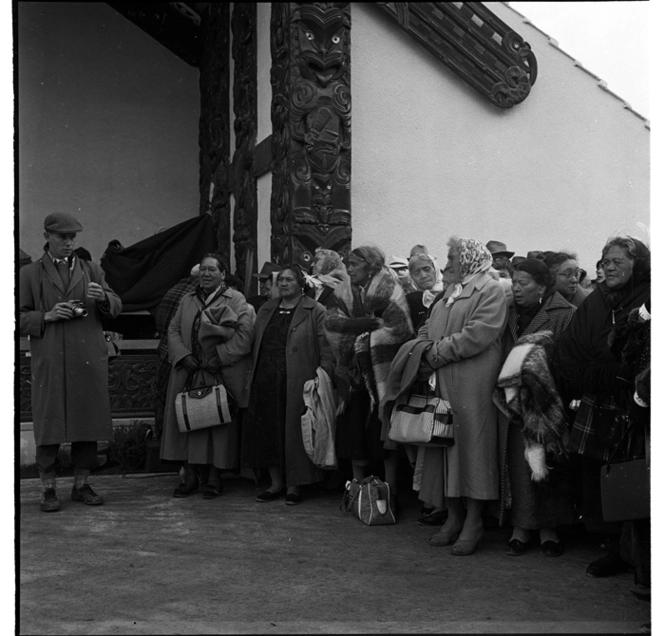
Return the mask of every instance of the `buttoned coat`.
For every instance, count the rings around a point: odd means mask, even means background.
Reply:
[[[37,445],[59,444],[63,442],[108,440],[112,438],[112,427],[108,375],[108,352],[102,329],[102,315],[115,318],[121,311],[121,301],[105,280],[104,272],[98,265],[75,258],[69,284],[66,288],[50,256],[45,253],[43,258],[20,269],[20,335],[30,337],[31,365],[31,395],[34,432]],[[44,315],[58,303],[72,300],[84,302],[88,316],[45,323]],[[87,297],[87,286],[90,281],[100,284],[109,298],[107,307]]]
[[[434,344],[426,354],[427,361],[436,371],[437,393],[451,404],[454,414],[455,445],[444,449],[444,494],[448,497],[464,496],[482,500],[499,499],[498,434],[497,413],[493,401],[493,391],[500,368],[501,338],[507,321],[508,304],[500,284],[484,272],[472,278],[464,287],[460,295],[448,306],[447,301],[454,289],[452,284],[441,299],[432,306],[429,318],[418,334],[418,338],[432,340]]]
[[[316,377],[316,371],[319,365],[332,377],[334,366],[334,358],[324,332],[323,323],[326,313],[325,308],[318,302],[304,295],[294,310],[286,343],[286,363],[287,385],[285,431],[285,461],[287,485],[294,485],[312,482],[323,476],[306,455],[302,439],[301,418],[304,411],[303,391],[305,382]],[[252,376],[255,371],[264,332],[274,313],[278,309],[281,299],[277,298],[270,300],[261,307],[257,315],[253,350],[253,367]]]
[[[179,363],[188,355],[193,354],[192,329],[195,319],[202,306],[194,290],[184,295],[168,328],[168,346],[171,369],[164,415],[164,425],[161,443],[161,458],[169,460],[185,460],[193,464],[211,464],[221,469],[236,468],[239,439],[239,422],[237,418],[227,424],[182,434],[178,428],[175,410],[175,400],[178,393],[183,391],[189,374]],[[251,370],[251,345],[254,333],[254,324],[253,312],[241,293],[228,288],[207,307],[212,308],[226,305],[238,316],[236,332],[227,342],[216,342],[210,338],[203,343],[200,362],[203,367],[218,357],[220,363],[219,378],[235,399],[238,406],[244,408],[248,403],[248,381]],[[216,378],[206,371],[196,375],[194,386],[217,384]]]

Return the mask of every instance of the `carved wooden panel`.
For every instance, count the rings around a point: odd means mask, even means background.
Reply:
[[[211,213],[217,232],[218,250],[228,264],[230,260],[231,231],[229,174],[230,156],[229,73],[230,52],[229,37],[229,5],[225,3],[209,3],[202,15],[201,29],[202,47],[200,65],[200,81],[201,109],[199,131],[200,163],[200,213]]]
[[[272,77],[273,93],[272,112],[273,132],[272,259],[276,262],[295,261],[308,268],[312,261],[315,248],[321,246],[346,254],[350,248],[351,232],[350,189],[351,161],[350,36],[350,9],[348,3],[273,3],[272,34]]]
[[[257,125],[257,65],[256,42],[256,3],[234,3],[231,25],[233,37],[232,53],[234,62],[233,106],[234,112],[235,150],[233,160],[233,188],[235,204],[233,225],[236,263],[236,273],[249,283],[251,274],[257,272],[257,201],[256,178],[253,168]]]
[[[535,56],[527,42],[480,2],[423,2],[403,3],[381,2],[376,4],[399,23],[401,28],[420,44],[493,103],[502,108],[510,108],[526,99],[537,78],[537,64]]]
[[[156,354],[124,355],[109,359],[109,388],[112,416],[117,418],[130,417],[150,417],[154,415],[153,399],[152,394],[158,359]],[[31,377],[30,364],[31,358],[23,356],[20,360],[19,369],[20,417],[21,421],[32,421],[31,402]]]

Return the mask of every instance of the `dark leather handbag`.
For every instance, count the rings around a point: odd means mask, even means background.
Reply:
[[[601,468],[601,498],[603,519],[607,522],[622,522],[648,518],[650,514],[650,464],[649,457],[630,459],[626,461],[614,462],[614,458],[618,449],[634,429],[630,426],[615,449],[608,463]]]
[[[216,378],[218,384],[191,388],[194,374],[188,376],[183,392],[176,394],[175,405],[176,418],[180,432],[188,432],[230,423],[233,419],[235,412],[235,405],[234,400],[223,384]]]

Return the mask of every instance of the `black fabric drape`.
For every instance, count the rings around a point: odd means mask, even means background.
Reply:
[[[183,222],[115,253],[106,253],[101,260],[101,266],[105,273],[108,284],[121,297],[124,312],[147,310],[154,313],[159,303],[168,290],[184,277],[188,276],[192,267],[199,262],[206,253],[214,252],[216,248],[216,234],[211,216],[205,214]]]

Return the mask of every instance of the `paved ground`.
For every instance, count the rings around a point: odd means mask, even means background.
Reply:
[[[569,541],[566,553],[558,559],[547,558],[536,549],[517,559],[502,553],[510,531],[502,528],[488,531],[482,548],[472,557],[453,557],[447,548],[431,548],[426,541],[434,530],[417,526],[418,501],[408,497],[397,525],[370,528],[339,510],[339,496],[310,493],[300,506],[286,507],[282,500],[261,505],[252,498],[263,489],[242,478],[225,479],[226,491],[219,500],[205,501],[198,495],[176,500],[170,494],[180,478],[165,474],[149,476],[96,476],[90,483],[108,500],[102,507],[87,507],[68,500],[71,478],[59,480],[62,510],[49,514],[39,512],[40,481],[29,478],[20,482],[19,593],[19,629],[21,634],[384,633],[638,633],[640,625],[650,619],[650,605],[634,598],[631,573],[605,579],[589,579],[584,573],[587,563],[603,554],[596,545]]]

